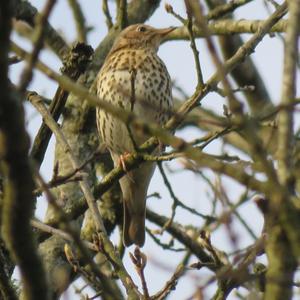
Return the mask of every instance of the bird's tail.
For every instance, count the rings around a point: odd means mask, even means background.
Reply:
[[[141,247],[144,245],[145,239],[145,211],[141,214],[142,215],[131,212],[130,213],[130,209],[125,200],[123,203],[124,208],[124,212],[123,219],[124,217],[123,230],[123,242],[126,247],[128,247],[133,244],[137,245]],[[139,199],[138,201],[143,201],[143,199]]]
[[[136,169],[129,172],[124,176],[120,180],[121,190],[122,188],[123,200],[124,213],[123,217],[124,219],[123,230],[123,241],[125,246],[127,247],[133,244],[135,244],[141,247],[144,245],[145,239],[145,220],[146,198],[149,183],[153,173],[155,165],[151,163],[145,163]]]

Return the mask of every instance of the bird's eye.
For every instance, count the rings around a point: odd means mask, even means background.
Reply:
[[[139,26],[137,29],[138,32],[145,32],[146,31],[146,27],[143,26]]]

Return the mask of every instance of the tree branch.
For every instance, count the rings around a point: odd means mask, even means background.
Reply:
[[[69,47],[62,37],[57,32],[47,21],[45,27],[45,40],[48,47],[52,49],[55,54],[62,59],[65,54],[69,53]],[[14,17],[18,20],[24,21],[32,27],[32,28],[36,26],[36,17],[38,13],[37,9],[31,5],[28,1],[23,1],[17,0],[17,4],[14,8]]]
[[[29,222],[34,212],[34,200],[33,195],[34,183],[30,164],[28,160],[29,138],[25,129],[24,113],[20,100],[13,91],[7,78],[8,72],[9,37],[11,29],[11,19],[12,15],[11,2],[0,2],[0,25],[1,29],[0,34],[0,87],[1,91],[0,112],[0,150],[2,170],[5,178],[4,193],[2,208],[2,222],[3,238],[10,253],[20,269],[23,286],[23,293],[27,299],[48,299],[48,289],[45,275],[41,260],[36,251],[36,246]]]
[[[79,3],[78,0],[68,0],[70,8],[71,8],[73,14],[76,27],[77,31],[77,39],[79,42],[86,43],[87,41],[87,34],[88,30],[85,23],[86,23],[86,21],[83,12]]]
[[[259,32],[265,21],[263,20],[236,20],[227,19],[223,20],[215,21],[208,24],[208,29],[212,35],[230,35],[235,34],[250,33],[254,34]],[[165,41],[176,40],[189,40],[189,34],[186,27],[179,27],[172,32],[166,37]],[[287,20],[282,20],[270,27],[269,31],[270,33],[281,32],[286,32],[287,26]],[[197,27],[193,27],[193,31],[196,38],[202,38],[206,36],[206,34],[202,28]]]

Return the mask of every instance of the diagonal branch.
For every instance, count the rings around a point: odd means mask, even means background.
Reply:
[[[62,59],[69,51],[69,47],[65,41],[59,33],[47,22],[46,22],[44,30],[45,30],[45,40],[48,47],[53,50],[56,55]],[[24,21],[28,24],[33,28],[36,26],[36,17],[39,16],[37,9],[31,5],[31,3],[27,1],[17,1],[17,5],[15,5],[14,10],[14,16],[16,20],[20,20]]]
[[[81,43],[77,43],[71,50],[69,54],[64,57],[63,62],[62,74],[69,77],[73,80],[77,80],[81,74],[85,71],[87,66],[90,61],[90,58],[93,53],[92,48]],[[41,165],[51,137],[52,133],[50,129],[43,123],[42,124],[34,140],[30,155],[37,163],[39,165]],[[70,93],[59,86],[56,91],[55,95],[50,105],[49,109],[55,121],[57,122],[65,107],[66,101]]]
[[[50,14],[53,9],[55,4],[56,4],[56,0],[48,0],[44,8],[43,12],[39,15],[37,23],[35,27],[34,35],[33,48],[32,52],[29,59],[28,58],[27,64],[23,71],[21,75],[21,79],[19,89],[19,90],[22,95],[25,91],[28,85],[32,79],[34,66],[38,58],[39,54],[43,47],[43,44],[46,32],[46,24],[50,15]]]
[[[94,197],[91,190],[86,176],[85,175],[79,183],[81,189],[84,195],[92,214],[96,230],[100,237],[103,244],[103,249],[105,254],[109,256],[109,260],[112,262],[116,272],[123,284],[126,289],[128,294],[134,299],[138,299],[138,292],[130,276],[127,272],[120,258],[116,252],[113,245],[107,236],[103,221],[98,208]],[[74,169],[78,169],[80,167],[80,163],[77,158],[74,154],[71,148],[62,132],[57,124],[53,119],[51,115],[40,98],[35,95],[29,95],[29,99],[34,106],[39,112],[42,116],[45,122],[53,132],[58,142],[63,146]]]

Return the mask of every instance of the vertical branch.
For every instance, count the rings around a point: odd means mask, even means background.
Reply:
[[[45,275],[41,261],[37,253],[33,235],[30,225],[30,219],[33,215],[34,211],[34,200],[33,195],[34,183],[31,168],[28,160],[29,140],[25,127],[24,112],[20,100],[12,90],[8,78],[8,63],[9,37],[11,29],[11,20],[12,16],[11,5],[11,1],[0,1],[0,45],[0,88],[1,92],[0,103],[0,146],[1,168],[5,180],[4,185],[4,194],[2,206],[2,226],[3,238],[10,253],[14,260],[18,265],[20,269],[25,299],[48,299],[48,290]]]
[[[279,114],[279,125],[278,158],[278,172],[280,181],[284,184],[291,185],[291,181],[292,153],[294,144],[293,133],[293,111],[294,107],[293,104],[295,100],[296,84],[296,73],[298,57],[298,40],[300,21],[300,0],[295,0],[293,1],[289,1],[289,15],[288,26],[284,46],[284,59],[283,82],[281,100],[281,105],[285,108],[281,110]]]
[[[296,257],[299,257],[299,251],[300,237],[297,228],[299,228],[299,210],[292,205],[291,198],[294,194],[293,179],[291,176],[293,168],[293,163],[292,159],[294,143],[293,123],[293,105],[295,100],[296,80],[296,72],[298,56],[298,41],[300,21],[300,0],[293,0],[288,2],[289,12],[288,26],[285,40],[284,57],[283,83],[281,100],[281,104],[283,108],[279,113],[278,156],[278,177],[282,185],[287,187],[288,192],[285,198],[279,197],[280,211],[276,199],[272,199],[269,214],[266,219],[276,219],[276,217],[280,220],[279,224],[271,224],[268,231],[270,238],[267,244],[266,250],[269,262],[269,268],[267,272],[266,293],[266,299],[291,299],[292,295],[293,276],[297,266]]]
[[[271,200],[259,197],[255,200],[258,207],[264,215],[264,227],[267,234],[267,237],[265,249],[268,259],[268,268],[266,276],[266,283],[264,299],[280,300],[283,299],[291,299],[293,286],[293,276],[297,265],[297,261],[292,253],[291,244],[283,227],[278,221],[278,217],[274,216]]]
[[[288,240],[285,232],[280,224],[270,224],[270,228],[266,228],[269,237],[267,243],[266,247],[266,251],[268,259],[268,268],[266,276],[266,284],[265,299],[279,300],[284,299],[288,300],[292,298],[293,281],[294,273],[297,266],[297,262],[295,258],[292,253],[291,245]],[[272,213],[265,219],[269,219],[276,220],[272,217]],[[267,223],[271,221],[270,220],[265,222]]]
[[[194,58],[196,70],[197,78],[197,85],[196,90],[198,89],[202,89],[204,85],[203,78],[200,61],[199,56],[199,52],[196,45],[194,33],[193,28],[193,21],[191,11],[188,9],[186,10],[187,14],[187,20],[186,20],[174,11],[172,6],[166,3],[165,7],[166,11],[171,14],[183,24],[187,29],[189,37],[190,42],[190,46],[192,50]]]
[[[113,24],[108,5],[108,0],[103,0],[102,3],[102,9],[106,19],[106,22],[108,29],[112,28]]]
[[[77,33],[78,41],[81,42],[86,43],[87,41],[87,34],[88,30],[87,29],[84,15],[80,5],[77,0],[68,0],[70,8],[71,8],[74,17]]]
[[[127,16],[127,0],[118,0],[117,3],[118,3],[117,16],[117,24],[120,30],[126,27],[128,23]]]
[[[0,242],[0,257],[1,261],[0,274],[0,298],[4,300],[16,300],[18,299],[10,279],[10,275],[7,271],[5,267],[7,267],[7,261],[10,262],[8,255],[3,256],[3,244],[1,239]]]
[[[197,1],[186,0],[185,2],[186,8],[190,15],[194,15],[197,26],[203,30],[209,51],[211,55],[213,62],[216,67],[222,82],[226,95],[228,98],[229,106],[232,112],[242,119],[243,116],[243,109],[241,104],[235,97],[228,79],[227,80],[225,69],[220,58],[219,57],[215,45],[212,40],[210,31],[207,25],[205,15],[204,17],[203,10],[201,4]]]
[[[202,89],[204,85],[202,72],[201,69],[199,57],[199,52],[196,46],[196,44],[193,29],[193,21],[191,12],[188,8],[187,11],[187,15],[188,17],[186,26],[188,30],[190,41],[191,43],[191,47],[193,51],[194,59],[196,65],[197,81],[198,82],[197,87],[198,88]]]

